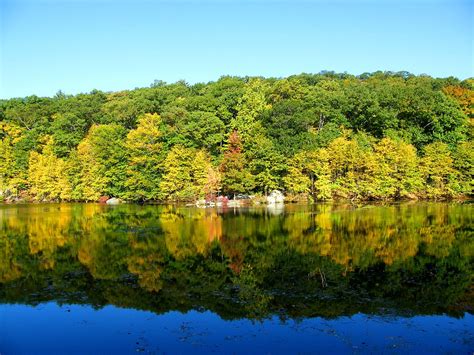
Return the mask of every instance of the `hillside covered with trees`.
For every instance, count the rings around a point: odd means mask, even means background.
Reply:
[[[380,200],[414,198],[443,199],[473,195],[474,165],[473,126],[474,122],[474,80],[440,79],[406,73],[379,72],[357,76],[325,72],[318,74],[301,74],[286,78],[222,77],[214,82],[190,85],[183,81],[171,84],[157,81],[148,88],[108,93],[97,91],[71,96],[60,92],[53,98],[31,97],[0,100],[0,195],[29,197],[37,200],[96,201],[104,194],[132,201],[190,201],[219,194],[264,194],[274,189],[282,189],[291,197],[318,200],[343,199]]]

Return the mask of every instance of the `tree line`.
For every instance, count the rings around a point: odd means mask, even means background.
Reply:
[[[183,81],[169,84],[156,80],[149,88],[107,93],[95,90],[87,94],[69,95],[59,92],[53,98],[31,96],[0,101],[0,196],[27,196],[38,200],[97,201],[103,195],[119,197],[131,201],[190,201],[220,194],[229,195],[241,193],[263,195],[274,189],[283,189],[290,199],[330,200],[338,199],[379,200],[414,198],[442,199],[473,194],[474,176],[473,126],[474,122],[474,80],[443,79],[403,72],[375,72],[356,76],[331,72],[303,74],[282,78],[243,77],[225,76],[214,82],[190,85]]]

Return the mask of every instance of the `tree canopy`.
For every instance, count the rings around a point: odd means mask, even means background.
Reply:
[[[193,200],[212,194],[264,194],[273,189],[281,189],[294,196],[316,199],[348,198],[353,199],[450,198],[473,193],[474,160],[472,145],[474,121],[474,81],[417,76],[404,72],[375,72],[356,76],[331,72],[316,74],[301,74],[283,78],[237,77],[225,76],[214,82],[191,85],[183,81],[169,84],[159,81],[147,88],[108,93],[95,90],[88,94],[68,95],[60,93],[51,98],[31,97],[0,100],[0,195],[25,194],[37,199],[95,201],[103,194],[135,201],[164,200]]]

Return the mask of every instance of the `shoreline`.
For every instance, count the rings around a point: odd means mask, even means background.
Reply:
[[[107,204],[103,202],[93,201],[74,201],[70,200],[66,201],[50,201],[24,200],[5,202],[7,201],[0,201],[0,205],[28,205],[69,204],[84,204],[110,206],[125,205],[160,206],[174,206],[185,207],[208,208],[237,208],[260,207],[270,207],[306,205],[333,204],[360,205],[382,205],[389,204],[391,205],[405,203],[422,203],[426,202],[437,203],[469,203],[474,202],[474,196],[464,196],[457,198],[435,199],[422,198],[418,199],[398,199],[376,200],[360,200],[340,199],[326,200],[308,201],[300,200],[286,201],[282,203],[271,204],[265,203],[253,203],[243,200],[235,200],[238,201],[245,201],[237,205],[233,204],[211,205],[201,205],[188,201],[144,201],[146,202],[121,200],[119,204]]]

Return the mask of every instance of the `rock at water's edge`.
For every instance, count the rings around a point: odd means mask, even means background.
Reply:
[[[279,204],[283,203],[285,198],[282,192],[278,190],[273,190],[267,197],[267,203],[270,204]]]
[[[107,206],[108,205],[117,205],[121,203],[120,199],[116,198],[111,198],[106,201]]]

